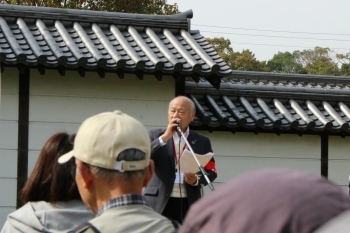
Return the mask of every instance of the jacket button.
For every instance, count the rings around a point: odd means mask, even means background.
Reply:
[[[169,194],[166,194],[165,197],[169,197]]]

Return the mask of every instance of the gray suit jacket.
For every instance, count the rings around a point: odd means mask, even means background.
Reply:
[[[148,131],[151,139],[151,158],[155,164],[155,173],[150,182],[144,191],[144,196],[153,209],[158,213],[162,213],[164,209],[172,191],[175,179],[175,170],[174,149],[172,140],[170,140],[162,147],[159,142],[159,137],[164,133],[165,129],[155,129]],[[190,130],[187,140],[196,154],[204,154],[212,151],[210,140],[206,137]],[[201,184],[206,185],[207,183],[203,177],[200,178],[198,186],[189,185],[185,183],[189,206],[201,197]],[[209,180],[214,181],[217,175],[213,170],[206,170]],[[215,162],[213,157],[211,161]]]

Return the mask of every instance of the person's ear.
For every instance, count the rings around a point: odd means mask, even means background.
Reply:
[[[93,182],[93,176],[90,167],[85,164],[81,161],[77,161],[76,166],[77,164],[77,172],[80,174],[78,174],[80,177],[80,181],[82,182],[82,186],[87,189],[89,189],[91,186]]]
[[[143,187],[146,187],[151,179],[154,173],[154,161],[151,159],[149,163],[149,165],[143,182]]]
[[[193,121],[195,117],[196,113],[195,111],[192,111],[191,116],[191,121]]]

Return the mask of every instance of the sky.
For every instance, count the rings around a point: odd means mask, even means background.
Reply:
[[[268,60],[272,58],[275,53],[288,51],[292,52],[296,50],[314,49],[317,46],[324,47],[328,47],[336,53],[340,53],[345,54],[350,52],[350,0],[295,0],[291,1],[281,0],[245,0],[241,1],[233,0],[168,0],[170,4],[177,3],[181,12],[191,9],[193,10],[193,17],[191,21],[191,29],[196,30],[200,30],[201,34],[206,37],[223,37],[229,39],[232,47],[234,51],[240,52],[244,49],[250,49],[258,60]]]

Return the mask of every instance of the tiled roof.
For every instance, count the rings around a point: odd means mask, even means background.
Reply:
[[[186,93],[195,103],[197,110],[196,119],[190,124],[197,129],[205,129],[211,131],[219,130],[230,131],[274,132],[281,133],[286,132],[299,133],[313,133],[317,134],[324,133],[331,134],[350,135],[349,125],[350,121],[350,77],[336,77],[282,74],[255,72],[234,71],[231,76],[223,79],[219,90],[214,88],[203,78],[199,83],[191,82],[186,82]]]
[[[61,67],[70,69],[81,68],[93,70],[97,69],[111,71],[139,72],[157,74],[171,74],[178,73],[189,76],[193,75],[222,77],[230,73],[230,69],[226,64],[217,54],[212,47],[198,31],[190,30],[190,19],[193,15],[191,10],[180,14],[168,16],[145,15],[135,14],[63,9],[59,8],[33,7],[0,4],[0,61],[6,65],[26,64],[26,66]]]

